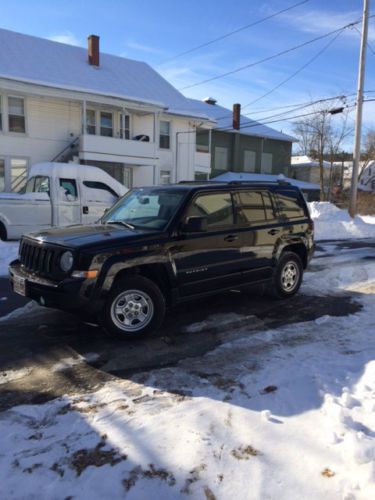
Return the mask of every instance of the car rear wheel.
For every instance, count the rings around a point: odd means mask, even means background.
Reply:
[[[107,332],[118,337],[127,338],[131,338],[138,337],[155,332],[160,326],[164,318],[166,309],[164,296],[157,285],[152,281],[142,276],[129,276],[124,278],[115,285],[106,302],[103,312],[102,323]]]
[[[303,268],[301,260],[299,256],[292,252],[286,252],[281,255],[274,274],[270,290],[272,295],[277,298],[286,298],[297,293],[301,285],[303,276]]]

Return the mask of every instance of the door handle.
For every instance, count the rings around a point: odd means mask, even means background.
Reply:
[[[83,214],[88,214],[89,212],[89,207],[87,206],[83,206],[82,209]]]
[[[277,229],[272,229],[268,231],[268,234],[273,235],[277,234],[278,232],[279,234],[279,230]]]
[[[238,236],[234,235],[229,235],[224,238],[224,241],[228,242],[232,242],[236,240],[238,240]]]

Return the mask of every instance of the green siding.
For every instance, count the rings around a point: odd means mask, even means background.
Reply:
[[[213,130],[211,142],[211,177],[214,177],[227,171],[244,172],[244,152],[247,150],[255,151],[256,155],[255,173],[260,173],[261,169],[261,159],[262,153],[272,153],[272,174],[278,174],[280,173],[287,174],[288,166],[290,167],[292,143],[284,141],[244,135],[237,133],[227,133]],[[215,147],[223,147],[228,149],[228,170],[220,170],[216,168],[215,161]]]

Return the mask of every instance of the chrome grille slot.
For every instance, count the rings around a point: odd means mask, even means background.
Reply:
[[[49,248],[45,246],[41,246],[40,244],[31,242],[27,240],[22,240],[20,246],[20,261],[22,265],[26,270],[34,272],[40,275],[48,276],[52,277],[55,273],[54,262],[57,252],[53,248]]]

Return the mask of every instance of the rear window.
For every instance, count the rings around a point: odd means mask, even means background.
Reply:
[[[275,193],[277,206],[280,215],[285,217],[289,219],[297,218],[306,217],[305,206],[301,195],[299,192],[292,190],[279,190]]]

